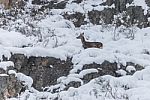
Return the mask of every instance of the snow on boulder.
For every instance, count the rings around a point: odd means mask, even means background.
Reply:
[[[98,73],[98,70],[93,68],[89,69],[82,70],[79,74],[79,77],[82,78],[86,75],[89,74],[94,73]]]
[[[29,44],[30,42],[29,38],[28,38],[24,35],[23,35],[20,33],[12,31],[11,32],[1,29],[0,30],[0,43],[1,45],[11,47],[11,46],[14,47],[21,47]]]
[[[83,85],[83,81],[81,79],[74,77],[59,77],[61,78],[57,79],[57,82],[62,83],[66,85],[70,84],[69,83],[74,81],[75,82],[80,82],[81,84],[82,85]]]
[[[17,74],[15,70],[9,70],[8,73],[9,75],[14,74],[16,77]]]
[[[121,69],[117,71],[116,72],[116,73],[122,76],[125,76],[127,73],[125,70]]]
[[[3,61],[5,62],[0,62],[0,68],[6,70],[7,70],[7,68],[11,66],[14,67],[14,63],[11,61]]]
[[[24,85],[28,87],[28,88],[32,88],[31,87],[33,83],[33,79],[31,77],[27,76],[22,73],[17,73],[17,79],[22,82],[24,82]]]
[[[130,72],[129,73],[137,71],[136,70],[134,66],[127,66],[126,69],[126,71]]]

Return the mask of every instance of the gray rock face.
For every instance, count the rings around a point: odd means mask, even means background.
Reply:
[[[92,79],[96,78],[100,76],[107,75],[111,75],[117,77],[122,76],[115,72],[120,69],[121,69],[126,71],[127,73],[127,75],[133,75],[135,71],[133,72],[129,72],[126,70],[127,66],[133,66],[135,67],[136,71],[144,69],[141,65],[135,64],[131,62],[127,62],[126,65],[126,66],[120,65],[120,68],[116,67],[119,65],[115,62],[113,63],[107,62],[109,61],[105,61],[101,64],[96,64],[96,63],[84,65],[83,68],[83,70],[88,69],[94,68],[98,70],[98,73],[94,72],[96,73],[91,73],[84,76],[83,79],[84,83],[86,83],[90,81]]]
[[[106,8],[108,9],[104,9],[103,11],[99,11],[95,10],[88,12],[89,19],[91,23],[98,25],[103,23],[108,24],[112,24],[114,15],[115,14],[115,10],[110,8]]]
[[[86,83],[90,81],[90,80],[100,76],[107,75],[117,76],[116,75],[116,71],[118,68],[117,67],[117,63],[111,63],[107,61],[105,61],[101,64],[96,64],[96,63],[85,65],[83,67],[83,71],[85,69],[89,69],[94,68],[98,70],[98,73],[93,73],[85,75],[83,78],[84,83]]]
[[[34,82],[33,85],[36,89],[41,90],[42,87],[44,87],[56,84],[57,83],[57,79],[62,76],[67,76],[72,68],[72,64],[71,59],[68,58],[66,61],[62,61],[59,59],[58,59],[51,57],[30,57],[28,58],[22,54],[15,54],[9,59],[14,62],[15,66],[15,69],[20,72],[24,73],[24,74],[32,77]],[[119,70],[117,67],[117,63],[111,63],[107,61],[105,61],[101,64],[92,63],[94,64],[92,64],[84,65],[82,70],[94,68],[98,70],[98,73],[91,73],[84,76],[82,80],[86,83],[90,81],[90,80],[100,76],[105,75],[120,76],[115,72],[118,70]],[[77,87],[78,87],[82,84],[79,82],[72,82],[67,85],[66,89],[72,86]],[[128,62],[127,65],[127,66],[130,65],[135,66],[136,70],[140,70],[144,68],[143,67],[139,65],[136,65],[133,63]],[[126,66],[120,65],[121,67],[119,68],[125,70],[126,70]],[[129,72],[128,74],[130,74]]]
[[[111,6],[114,2],[114,0],[107,0],[106,3],[106,5]]]
[[[62,76],[66,76],[68,75],[70,70],[72,66],[71,59],[68,58],[66,61],[62,61],[59,59],[58,59],[51,57],[31,57],[27,58],[27,57],[21,54],[14,54],[16,55],[11,55],[13,56],[9,59],[15,63],[15,69],[20,72],[24,73],[24,74],[32,77],[33,79],[33,87],[39,90],[41,90],[42,87],[44,87],[56,84],[57,83],[57,79]]]
[[[74,13],[76,14],[69,14],[67,13],[63,14],[64,18],[69,20],[73,22],[76,27],[80,27],[80,26],[85,24],[87,22],[84,21],[85,17],[85,15],[79,12]]]
[[[135,67],[136,71],[138,71],[144,69],[144,67],[138,64],[135,64],[131,62],[128,62],[127,61],[126,66],[120,65],[120,69],[122,69],[126,71],[127,73],[127,75],[132,75],[136,72],[135,71],[133,72],[129,72],[126,70],[127,66],[133,66]],[[117,76],[121,76],[119,75],[117,74]]]
[[[35,4],[40,5],[48,3],[46,0],[32,0],[32,4]]]
[[[71,87],[77,88],[81,86],[81,82],[77,82],[73,81],[68,84],[67,85],[65,89],[63,90],[67,90],[70,86]]]
[[[82,2],[84,0],[74,0],[73,3],[78,3],[78,4]]]
[[[4,100],[4,95],[3,95],[5,90],[7,89],[8,77],[9,76],[0,76],[0,100]]]
[[[94,10],[88,12],[88,18],[92,24],[97,25],[106,24],[113,24],[115,22],[117,26],[123,25],[127,27],[132,27],[130,26],[136,25],[140,28],[149,26],[148,19],[148,17],[150,14],[148,15],[144,15],[144,11],[141,6],[129,6],[128,8],[127,4],[130,4],[134,1],[132,0],[105,0],[107,1],[99,5],[108,6],[112,6],[114,4],[115,7],[113,8],[106,8],[103,10],[102,11]],[[80,26],[85,24],[88,23],[84,21],[85,17],[84,14],[77,12],[76,13],[69,15],[70,14],[65,14],[63,15],[65,19],[67,19],[71,21],[75,24],[76,27],[80,27]],[[118,18],[116,22],[116,19],[113,17],[116,15],[123,13],[122,19]],[[80,3],[83,1],[81,0],[75,0],[72,2],[76,3]],[[150,1],[148,0],[146,0],[147,5],[150,5]],[[123,23],[120,22],[123,21]]]
[[[130,17],[129,23],[130,22],[132,24],[138,24],[138,25],[140,28],[148,26],[147,25],[147,21],[148,23],[146,16],[144,15],[144,11],[141,6],[131,6],[127,8],[127,15],[131,16]]]
[[[44,2],[43,4],[43,1],[41,2],[38,1],[37,3],[36,0],[33,2],[34,4],[38,3],[38,5],[42,5],[42,7],[38,10],[40,11],[44,11],[46,9],[64,9],[66,6],[68,0],[63,1],[59,2],[58,2],[55,0],[53,0],[48,2]],[[43,5],[44,4],[46,5]]]
[[[6,76],[2,75],[4,76],[0,76],[0,100],[5,100],[7,96],[7,98],[8,98],[17,96],[20,92],[23,86],[22,87],[21,82],[19,82],[15,76],[16,75],[10,74],[12,75],[7,75],[6,73]]]
[[[145,0],[146,4],[150,7],[150,0]]]

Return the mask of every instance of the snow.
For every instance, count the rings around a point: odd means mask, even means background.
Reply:
[[[62,83],[66,85],[67,85],[71,82],[80,82],[81,84],[82,85],[83,85],[83,81],[81,79],[74,77],[70,77],[72,76],[68,77],[60,77],[57,81],[58,83]]]
[[[15,77],[17,75],[16,71],[13,70],[9,70],[8,72],[9,76],[11,74],[15,74]]]
[[[145,28],[141,29],[132,27],[135,36],[134,39],[128,38],[126,37],[131,35],[127,29],[124,33],[119,31],[125,27],[120,27],[114,31],[115,27],[110,25],[105,26],[97,25],[84,25],[79,28],[75,28],[72,22],[65,19],[60,15],[65,12],[73,13],[76,11],[83,13],[93,10],[97,10],[101,11],[108,6],[98,6],[107,0],[85,0],[78,5],[74,3],[71,3],[72,0],[69,1],[71,2],[67,4],[65,9],[62,10],[58,9],[53,9],[49,12],[53,14],[48,16],[35,24],[41,30],[40,36],[25,36],[18,32],[11,31],[11,32],[1,29],[0,30],[0,68],[6,70],[10,66],[14,67],[14,63],[10,61],[3,61],[2,57],[3,55],[8,58],[10,58],[11,54],[15,54],[17,53],[26,55],[28,57],[32,56],[53,57],[63,60],[65,60],[69,57],[72,58],[73,67],[68,76],[63,76],[57,79],[58,84],[54,86],[46,87],[50,90],[60,87],[60,93],[40,92],[32,88],[33,81],[32,78],[21,73],[18,73],[13,70],[9,70],[7,74],[15,74],[18,80],[23,82],[28,87],[30,91],[26,91],[18,98],[12,98],[7,100],[24,100],[28,98],[27,100],[40,100],[43,96],[48,100],[54,98],[58,95],[60,100],[128,100],[124,98],[126,96],[131,100],[150,100],[150,95],[149,97],[150,89],[150,41],[150,28]],[[92,80],[86,84],[83,83],[82,78],[86,75],[92,73],[98,73],[98,69],[82,69],[84,64],[90,64],[94,63],[101,64],[106,60],[112,63],[116,62],[125,66],[126,66],[128,61],[143,66],[144,68],[143,70],[137,71],[134,66],[127,66],[126,71],[121,69],[116,72],[123,76],[120,77],[115,77],[107,75]],[[79,34],[84,32],[86,41],[98,41],[102,42],[104,46],[103,49],[93,48],[83,49],[82,45],[81,40],[76,38]],[[144,9],[144,14],[147,14],[148,7],[144,0],[134,0],[132,4],[128,5],[129,6],[135,5],[140,6]],[[63,88],[71,82],[80,82],[82,87],[76,88],[71,87],[66,91],[61,91]],[[136,71],[133,75],[125,75],[128,73],[125,71],[131,72]],[[0,74],[0,76],[9,76],[6,74]],[[29,6],[31,6],[31,0],[29,0]],[[37,41],[40,37],[43,41]],[[116,32],[117,36],[113,37]],[[54,68],[51,64],[49,67]],[[114,8],[113,4],[110,8]],[[91,6],[95,4],[95,7]],[[18,22],[22,22],[19,19]],[[100,81],[96,81],[100,79]]]
[[[133,66],[127,66],[126,69],[128,72],[136,71],[135,67]]]
[[[96,91],[100,91],[98,95],[103,95],[101,96],[95,96],[95,87],[97,85],[93,80],[89,83],[84,85],[82,80],[83,76],[92,73],[98,73],[97,69],[91,69],[83,70],[82,69],[83,65],[86,64],[96,63],[99,64],[103,63],[106,60],[112,63],[117,62],[125,66],[127,62],[132,62],[141,65],[145,67],[142,71],[138,71],[132,76],[126,76],[126,72],[122,70],[116,72],[124,76],[118,78],[103,76],[105,80],[109,80],[113,89],[117,89],[118,96],[122,97],[122,95],[128,95],[131,100],[136,100],[136,98],[140,98],[140,100],[144,100],[150,98],[147,94],[142,94],[141,88],[146,90],[144,91],[150,91],[148,88],[150,85],[149,80],[150,74],[149,70],[150,62],[149,64],[150,58],[149,54],[150,48],[149,40],[150,36],[149,28],[138,29],[138,27],[135,32],[135,38],[132,40],[126,38],[127,33],[120,33],[115,42],[113,36],[113,28],[105,29],[100,26],[81,26],[84,28],[74,28],[70,21],[69,28],[65,21],[60,15],[56,16],[50,17],[43,20],[36,25],[44,27],[51,28],[57,37],[58,43],[55,47],[55,39],[51,38],[45,28],[42,34],[43,38],[49,40],[48,42],[44,41],[45,42],[39,42],[35,41],[37,37],[27,37],[16,32],[8,32],[1,29],[0,32],[0,37],[2,42],[1,47],[1,55],[3,54],[10,58],[11,54],[18,53],[24,54],[28,57],[33,56],[39,56],[46,57],[48,56],[57,58],[65,61],[68,57],[72,57],[73,67],[69,75],[64,77],[60,77],[57,81],[59,85],[57,87],[65,88],[65,84],[66,85],[73,81],[80,82],[82,86],[76,89],[71,88],[67,91],[63,91],[59,93],[60,97],[64,100],[72,100],[73,98],[81,100],[89,99],[93,100],[97,100],[105,98],[105,100],[114,100],[109,93],[106,97],[104,96],[105,92],[101,92],[98,88]],[[103,49],[93,48],[83,49],[82,45],[81,40],[75,38],[82,32],[86,33],[85,34],[86,41],[101,41],[104,45]],[[46,93],[35,92],[33,93],[25,92],[22,96],[20,100],[24,100],[25,95],[29,95],[30,100],[34,100],[38,95],[38,99],[43,96],[48,98],[52,98],[56,94],[51,95],[51,93]],[[33,81],[32,78],[21,73],[16,73],[18,80],[23,81],[25,85],[27,85],[31,89]],[[1,68],[6,70],[9,65],[14,66],[12,62],[0,62]],[[130,72],[131,71],[136,69],[132,66],[127,66],[126,70]],[[32,43],[33,47],[26,47],[22,48],[23,45],[27,45]],[[77,74],[78,69],[83,71]],[[9,70],[9,74],[15,72]],[[56,87],[51,86],[49,90]],[[127,88],[126,91],[123,87]],[[6,37],[3,37],[5,33]],[[146,85],[140,85],[144,83]],[[116,32],[120,31],[118,29]],[[44,44],[47,43],[47,45]]]
[[[16,47],[20,47],[25,46],[31,43],[30,39],[29,39],[24,35],[20,34],[22,33],[14,32],[9,32],[2,29],[0,29],[0,45],[1,45],[9,47],[11,46]]]
[[[142,7],[144,10],[144,15],[146,15],[149,8],[146,3],[145,0],[134,0],[133,2],[135,6],[142,6]]]
[[[86,75],[92,73],[98,73],[98,70],[96,69],[86,69],[84,70],[83,70],[79,73],[79,77],[82,78]]]
[[[102,92],[99,89],[95,91],[100,91],[97,95],[101,95],[103,96],[95,96],[95,92],[93,91],[97,85],[93,80],[89,83],[84,85],[82,81],[83,76],[92,73],[98,72],[97,69],[90,69],[84,70],[77,74],[77,70],[82,70],[83,64],[90,64],[94,62],[98,64],[102,63],[106,60],[112,63],[117,62],[126,66],[126,62],[132,62],[141,65],[145,67],[142,71],[138,71],[132,76],[127,76],[123,70],[118,71],[121,75],[125,75],[119,78],[104,76],[103,75],[104,79],[109,80],[113,89],[117,89],[118,96],[122,97],[122,95],[128,95],[131,100],[136,100],[137,97],[141,100],[149,99],[148,93],[143,95],[141,89],[145,89],[145,91],[150,91],[148,88],[150,85],[149,80],[150,74],[149,70],[150,62],[150,57],[148,53],[150,50],[149,37],[150,39],[149,28],[138,29],[137,27],[135,34],[135,38],[132,40],[126,38],[126,34],[120,33],[118,38],[115,42],[113,39],[113,27],[108,30],[103,29],[101,26],[90,26],[89,28],[85,26],[81,29],[74,28],[70,23],[71,27],[66,27],[67,25],[65,20],[58,16],[56,16],[45,19],[37,25],[45,27],[50,27],[51,29],[55,29],[54,33],[60,38],[58,38],[59,44],[54,48],[55,41],[51,41],[52,37],[49,37],[50,41],[44,47],[42,42],[32,41],[35,40],[30,38],[15,32],[8,32],[1,29],[0,33],[5,34],[10,39],[6,39],[2,34],[0,37],[3,41],[1,47],[1,56],[3,53],[9,57],[11,53],[19,53],[24,54],[28,57],[33,56],[41,56],[46,57],[48,56],[57,58],[65,61],[68,57],[72,57],[73,67],[69,75],[65,77],[61,77],[57,80],[59,84],[58,87],[65,88],[65,84],[66,85],[73,81],[82,83],[82,86],[76,89],[72,88],[67,91],[63,91],[59,93],[60,97],[64,100],[72,100],[73,98],[81,100],[97,100],[105,98],[107,100],[113,100],[113,97],[109,94],[105,97],[104,94],[108,92]],[[81,40],[76,39],[77,35],[84,32],[87,41],[101,41],[104,45],[103,49],[93,48],[83,49],[82,45]],[[24,100],[24,95],[29,95],[30,100],[34,100],[38,95],[38,99],[43,96],[49,98],[55,96],[50,94],[45,93],[35,92],[33,93],[25,92],[22,96],[20,100]],[[20,73],[16,73],[17,78],[30,88],[32,87],[33,79],[28,76],[23,75],[25,74]],[[1,62],[0,64],[2,68],[6,70],[8,66],[13,65],[12,62]],[[126,70],[130,72],[131,71],[136,69],[132,66],[128,66]],[[29,47],[21,48],[22,45],[33,44],[33,46]],[[42,35],[47,38],[47,34],[43,32]],[[127,88],[126,91],[123,87]],[[146,85],[140,85],[144,83]],[[14,72],[9,71],[13,74]],[[51,90],[52,87],[48,88]],[[12,33],[14,35],[9,35]],[[103,30],[104,32],[100,31]],[[35,38],[37,37],[32,37]]]
[[[124,70],[122,69],[119,70],[115,72],[118,73],[120,75],[124,76],[128,73]]]
[[[14,67],[14,63],[11,61],[2,61],[4,62],[0,62],[0,68],[5,69],[3,70],[7,70],[7,68],[11,66],[12,67]]]
[[[27,76],[22,73],[17,73],[16,76],[19,81],[24,82],[22,83],[30,89],[33,83],[33,79],[31,77]]]
[[[9,76],[7,74],[0,74],[0,78],[1,77]]]

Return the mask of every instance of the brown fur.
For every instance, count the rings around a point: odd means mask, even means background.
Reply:
[[[77,38],[77,39],[81,39],[82,44],[84,49],[89,48],[103,48],[103,44],[100,42],[87,42],[84,37],[84,33],[80,34]]]

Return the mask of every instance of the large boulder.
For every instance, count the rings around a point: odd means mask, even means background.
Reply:
[[[0,74],[0,100],[5,100],[6,98],[15,97],[21,92],[21,90],[23,87],[22,83],[19,81],[17,79],[15,75],[16,74],[9,74],[11,75],[4,74]]]
[[[44,87],[56,84],[57,83],[57,79],[62,76],[66,76],[68,75],[70,70],[72,66],[71,59],[68,58],[66,61],[62,61],[62,60],[51,57],[30,57],[28,58],[22,54],[14,54],[9,60],[13,61],[15,65],[15,69],[19,72],[24,73],[24,74],[29,76],[32,77],[33,81],[33,87],[37,89],[38,90],[42,90],[42,87]]]

